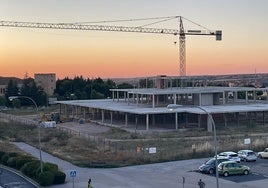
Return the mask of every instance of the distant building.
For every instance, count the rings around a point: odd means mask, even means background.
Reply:
[[[0,85],[0,96],[4,96],[5,94],[7,85]]]
[[[36,74],[34,75],[35,83],[36,83],[38,87],[39,86],[43,88],[45,93],[49,96],[53,95],[54,91],[54,90],[56,87],[56,74],[54,73],[48,73],[46,74]]]

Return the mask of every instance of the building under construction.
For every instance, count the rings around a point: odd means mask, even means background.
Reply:
[[[92,100],[78,100],[60,101],[56,102],[60,105],[60,114],[77,120],[82,119],[87,121],[96,122],[103,125],[113,126],[138,130],[144,130],[175,129],[199,128],[212,131],[212,122],[208,115],[212,115],[216,126],[230,126],[256,122],[265,124],[268,120],[268,103],[267,96],[264,100],[259,97],[258,93],[267,93],[267,88],[241,87],[213,87],[209,86],[195,87],[171,87],[172,84],[166,83],[172,80],[162,77],[158,77],[154,88],[115,89],[111,89],[112,95],[112,99]]]

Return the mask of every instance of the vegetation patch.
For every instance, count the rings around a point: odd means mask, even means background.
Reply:
[[[112,128],[107,132],[95,134],[93,138],[86,138],[81,135],[74,134],[53,128],[54,129],[41,128],[41,141],[43,150],[53,155],[68,161],[78,166],[99,168],[108,167],[117,167],[153,163],[168,161],[180,160],[192,158],[209,157],[214,155],[214,150],[213,133],[202,130],[194,130],[196,129],[181,131],[159,132],[149,132],[145,134],[132,133],[116,128]],[[249,148],[256,151],[261,150],[267,145],[268,141],[267,135],[260,133],[267,126],[257,124],[253,127],[244,126],[228,127],[224,129],[219,128],[217,131],[218,151],[223,151],[230,150],[237,151],[240,149]],[[14,123],[0,122],[0,138],[4,141],[22,141],[38,148],[38,131],[36,126],[30,126]],[[15,165],[13,159],[8,160],[6,156],[3,162]],[[245,145],[244,141],[245,138],[251,138],[251,145]],[[9,147],[1,149],[3,151],[11,151]]]

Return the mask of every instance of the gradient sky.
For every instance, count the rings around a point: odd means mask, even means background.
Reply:
[[[223,30],[223,41],[216,41],[214,36],[186,36],[186,75],[195,75],[241,74],[248,73],[268,73],[268,0],[262,0],[164,0],[98,0],[94,1],[86,0],[0,0],[0,21],[23,21],[60,23],[65,22],[90,22],[108,20],[115,20],[172,16],[180,15],[212,30]],[[85,78],[99,77],[103,78],[136,77],[163,75],[174,76],[179,75],[179,59],[178,46],[173,43],[178,41],[178,37],[155,34],[129,33],[114,32],[50,30],[0,27],[0,76],[14,76],[22,78],[27,74],[31,77],[36,73],[56,73],[57,78],[72,77],[81,75]],[[149,27],[171,28],[178,29],[178,21],[174,20],[160,25],[153,25]],[[139,26],[146,23],[132,22],[124,23],[124,26]],[[194,25],[184,22],[185,29],[198,29]],[[111,23],[108,25],[120,25],[117,23]]]

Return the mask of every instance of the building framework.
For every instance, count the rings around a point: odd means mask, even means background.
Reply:
[[[268,100],[262,100],[258,99],[257,91],[267,93],[268,88],[236,87],[201,87],[181,88],[177,87],[163,88],[159,86],[156,88],[127,89],[111,89],[112,95],[112,99],[92,100],[82,100],[56,101],[60,106],[60,114],[76,119],[84,118],[87,121],[92,121],[103,125],[114,126],[125,128],[131,128],[137,130],[169,129],[202,128],[211,131],[212,127],[207,115],[208,112],[214,116],[216,125],[228,126],[231,122],[235,122],[238,126],[242,121],[249,122],[257,121],[264,123],[268,122]],[[179,105],[179,108],[173,109],[166,108],[169,105]],[[197,107],[201,106],[205,111]]]

